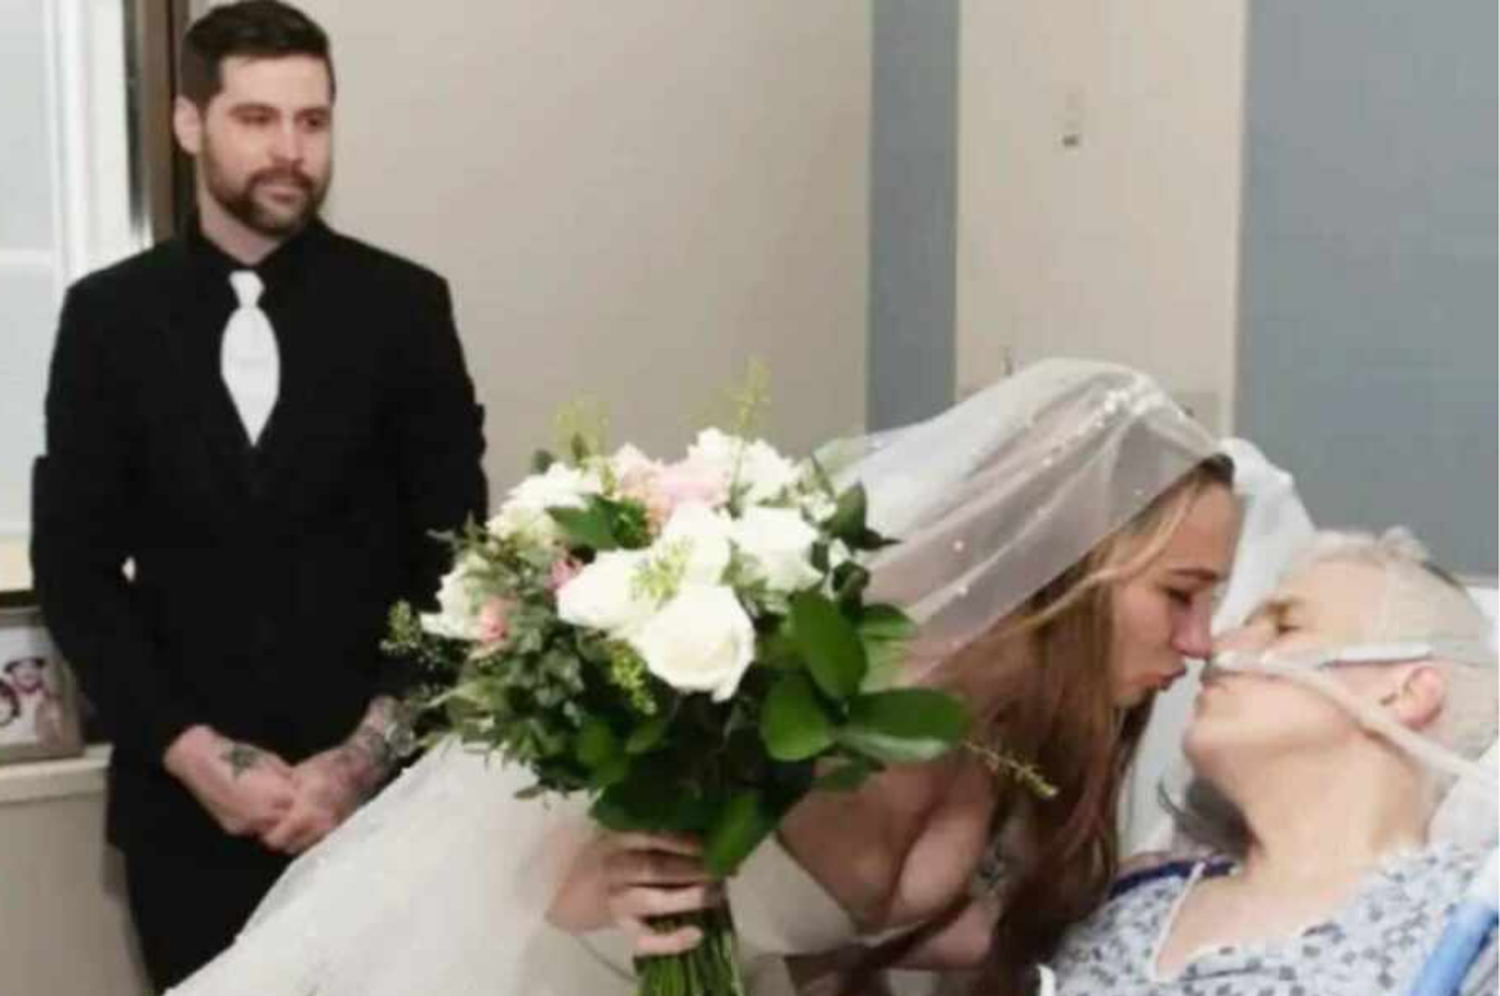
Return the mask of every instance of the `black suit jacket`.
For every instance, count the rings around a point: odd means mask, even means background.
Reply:
[[[388,659],[378,650],[390,605],[399,598],[431,603],[448,552],[429,535],[485,515],[482,421],[456,332],[446,284],[432,272],[316,225],[272,256],[285,280],[269,281],[265,308],[275,324],[281,353],[280,398],[258,446],[251,447],[217,368],[223,322],[232,304],[222,257],[195,231],[84,279],[70,289],[63,308],[47,394],[47,451],[35,470],[33,562],[43,616],[114,741],[108,832],[122,847],[150,840],[181,846],[216,829],[194,800],[161,766],[162,754],[179,733],[196,722],[276,751],[293,763],[348,736],[375,694],[400,691],[417,675],[412,664]],[[280,293],[284,317],[278,322],[273,295]]]

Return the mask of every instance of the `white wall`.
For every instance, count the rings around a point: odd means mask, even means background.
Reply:
[[[1232,407],[1245,20],[1245,0],[1142,0],[1126,4],[1107,0],[966,0],[961,11],[957,344],[960,392],[984,383],[1003,372],[1007,347],[1019,364],[1050,355],[1080,355],[1120,361],[1147,369],[1201,411],[1204,392],[1217,398],[1204,420],[1225,428]],[[1063,146],[1066,130],[1077,133],[1077,146]]]
[[[870,48],[869,10],[863,2],[649,0],[630,4],[504,0],[413,8],[406,0],[310,0],[303,6],[330,31],[340,80],[336,178],[329,216],[337,226],[433,266],[453,282],[462,334],[487,412],[492,491],[515,481],[533,447],[550,442],[557,409],[584,394],[604,402],[617,439],[652,447],[677,446],[696,424],[722,413],[716,402],[753,356],[770,365],[774,403],[768,433],[797,451],[833,433],[862,428],[864,415]]]

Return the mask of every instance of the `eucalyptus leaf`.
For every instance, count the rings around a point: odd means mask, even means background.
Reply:
[[[796,762],[816,757],[834,744],[834,725],[810,680],[803,673],[791,673],[782,678],[772,689],[767,697],[760,716],[760,734],[771,757],[779,761]]]
[[[848,722],[837,731],[838,743],[875,760],[887,763],[908,763],[928,761],[941,756],[960,743],[967,732],[969,721],[968,711],[955,696],[931,689],[899,689],[858,697],[851,703]]]
[[[805,591],[794,596],[791,603],[791,617],[795,641],[815,682],[824,693],[836,701],[845,701],[857,692],[866,675],[868,665],[864,646],[853,626],[834,603],[817,592]]]

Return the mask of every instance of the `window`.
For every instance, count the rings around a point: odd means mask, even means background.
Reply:
[[[130,254],[150,240],[138,196],[132,196],[132,141],[128,104],[127,37],[132,9],[118,0],[0,0],[0,119],[0,331],[0,590],[15,586],[15,573],[24,569],[24,544],[29,531],[31,463],[43,448],[43,400],[59,305],[67,285],[85,273]]]

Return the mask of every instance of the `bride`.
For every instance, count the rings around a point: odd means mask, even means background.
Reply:
[[[996,385],[927,422],[830,449],[825,458],[854,457],[841,477],[867,486],[872,527],[902,541],[873,562],[872,597],[902,605],[921,625],[904,680],[950,688],[967,698],[980,720],[969,750],[938,763],[883,773],[854,795],[813,795],[728,885],[747,982],[755,996],[796,992],[790,970],[822,971],[789,957],[887,941],[872,963],[919,963],[928,940],[957,918],[1001,912],[1002,962],[1018,978],[1099,901],[1117,866],[1116,805],[1155,694],[1184,673],[1184,659],[1207,656],[1214,599],[1233,558],[1240,511],[1231,490],[1234,468],[1212,439],[1148,378],[1122,367],[1051,360]],[[181,996],[392,996],[409,993],[625,994],[634,989],[629,957],[651,941],[639,925],[649,914],[714,900],[716,890],[688,883],[659,839],[594,834],[579,799],[516,803],[514,794],[531,783],[525,772],[447,744],[434,749],[339,830],[291,866],[232,947],[173,992]],[[1013,770],[1008,757],[1019,757],[1036,770]],[[1043,799],[1036,773],[1056,794]]]

